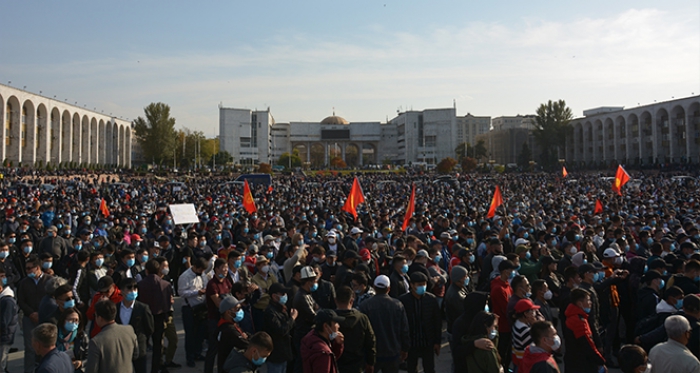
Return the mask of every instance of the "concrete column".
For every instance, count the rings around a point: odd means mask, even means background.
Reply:
[[[623,118],[625,125],[625,162],[627,163],[631,163],[631,152],[630,147],[631,143],[630,136],[631,135],[630,126],[626,119]]]
[[[363,165],[363,142],[362,144],[361,142],[357,144],[359,148],[358,154],[359,158],[358,162],[360,167],[364,166]]]
[[[310,157],[311,159],[310,149],[312,144],[307,142],[306,145],[306,162],[311,162]]]
[[[668,142],[669,146],[669,155],[671,163],[675,162],[676,151],[675,146],[676,140],[676,136],[675,138],[676,133],[675,124],[676,118],[671,118],[673,112],[669,111],[669,116],[668,120],[669,130],[668,136],[669,136]]]
[[[614,159],[618,162],[621,162],[620,156],[619,145],[619,130],[618,125],[614,119],[612,123],[613,129],[613,140],[612,140],[614,145],[613,154]]]
[[[343,161],[347,163],[346,158],[346,143],[342,143],[340,144],[341,150],[341,157],[343,160]]]
[[[694,162],[695,160],[691,150],[695,148],[691,140],[695,138],[694,124],[692,122],[694,118],[692,117],[692,113],[689,112],[690,108],[685,108],[686,118],[685,126],[686,128],[686,156],[689,162]]]
[[[660,149],[658,138],[658,125],[656,117],[656,112],[652,113],[651,121],[652,133],[652,147],[653,161],[656,162],[660,162],[659,155],[659,147]]]
[[[323,143],[324,151],[324,162],[326,166],[330,166],[329,157],[329,149],[328,151],[329,144],[325,142]]]

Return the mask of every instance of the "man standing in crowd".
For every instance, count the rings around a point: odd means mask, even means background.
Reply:
[[[300,354],[303,366],[303,373],[339,373],[337,362],[338,358],[342,357],[344,346],[344,336],[339,330],[339,323],[344,321],[344,318],[339,316],[332,310],[321,310],[314,316],[314,327],[301,341]]]
[[[407,363],[408,372],[413,373],[417,372],[418,357],[422,359],[423,370],[427,373],[435,373],[435,356],[439,356],[441,345],[441,319],[439,307],[435,296],[427,291],[428,278],[422,272],[416,272],[411,275],[410,292],[398,297],[405,309],[409,327],[411,347],[408,354]]]
[[[294,328],[294,324],[298,314],[296,309],[287,307],[288,299],[287,289],[280,283],[273,283],[268,291],[270,296],[270,302],[264,313],[264,330],[270,335],[275,347],[271,353],[267,361],[267,365],[268,373],[286,373],[288,364],[294,360],[294,355],[292,345],[292,335]]]
[[[160,275],[161,264],[155,259],[150,259],[146,264],[146,270],[147,276],[138,283],[138,290],[141,295],[141,299],[149,306],[154,320],[154,330],[152,336],[153,353],[151,373],[162,373],[167,371],[163,366],[162,358],[163,348],[162,341],[166,320],[171,312],[171,306],[174,301],[172,289],[171,285],[162,279]]]
[[[138,294],[138,286],[136,280],[128,278],[123,280],[120,289],[121,293],[124,297],[122,301],[117,304],[117,312],[115,318],[115,322],[120,325],[128,325],[132,327],[137,339],[139,350],[138,356],[133,362],[135,373],[147,373],[147,353],[148,337],[154,333],[154,318],[148,305],[137,300]]]
[[[31,256],[25,263],[25,271],[28,276],[24,278],[18,283],[17,292],[17,302],[19,307],[23,314],[22,327],[24,337],[24,373],[34,373],[36,361],[36,356],[32,347],[32,341],[29,337],[34,329],[38,324],[39,317],[38,315],[39,305],[42,299],[45,295],[45,287],[52,276],[43,273],[40,267],[40,260],[35,256]]]
[[[206,330],[207,308],[205,300],[206,287],[208,282],[208,277],[202,274],[206,268],[206,262],[201,257],[193,260],[192,266],[180,275],[178,282],[178,292],[180,296],[184,301],[182,308],[182,320],[185,333],[185,343],[186,361],[188,367],[194,367],[196,359],[203,360],[201,354],[202,348],[202,344]]]
[[[32,330],[31,337],[27,336],[31,341],[34,350],[38,356],[41,356],[41,361],[35,373],[73,373],[75,370],[70,357],[66,352],[60,351],[56,348],[56,344],[58,332],[57,328],[54,324],[48,323],[42,323]]]
[[[104,373],[114,373],[123,372],[126,367],[132,367],[132,361],[137,359],[139,355],[139,348],[136,336],[132,327],[125,325],[120,325],[115,322],[117,311],[116,305],[112,302],[108,300],[100,300],[95,306],[95,323],[102,329],[98,335],[91,339],[88,350],[88,359],[85,372]]]
[[[345,347],[342,355],[338,360],[338,368],[340,373],[360,373],[363,371],[372,371],[375,364],[376,350],[376,344],[375,335],[368,317],[352,307],[354,299],[354,291],[345,285],[338,289],[336,301],[337,305],[336,313],[345,319],[340,324],[340,331],[345,337]]]
[[[692,334],[692,329],[687,319],[680,315],[674,315],[669,317],[665,320],[664,325],[668,338],[667,342],[661,343],[652,348],[649,354],[649,360],[652,366],[651,373],[671,372],[700,373],[700,361],[690,352],[686,346]]]

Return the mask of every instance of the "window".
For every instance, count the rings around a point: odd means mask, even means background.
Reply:
[[[251,121],[251,144],[253,148],[257,148],[258,144],[257,145],[257,140],[258,126],[256,125],[257,121],[257,116],[256,114],[252,114]]]
[[[418,119],[418,146],[424,146],[424,137],[423,139],[424,133],[424,129],[423,116],[419,114]]]

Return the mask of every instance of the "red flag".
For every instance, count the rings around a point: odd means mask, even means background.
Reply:
[[[501,193],[500,189],[497,185],[496,187],[489,211],[488,210],[487,218],[491,218],[495,216],[496,208],[503,204],[502,196]]]
[[[274,186],[270,185],[267,191],[268,194],[273,192],[273,187]]]
[[[562,172],[563,178],[566,178],[568,175],[568,173],[565,167],[566,166],[562,166]]]
[[[595,207],[594,211],[594,215],[600,214],[604,212],[603,204],[601,203],[599,199],[596,199]]]
[[[406,230],[409,224],[409,222],[412,217],[414,212],[415,200],[415,183],[412,187],[412,191],[410,197],[409,203],[407,207],[405,216],[402,228],[402,232]]]
[[[250,214],[256,211],[257,211],[251,192],[247,179],[245,180],[244,181],[244,186],[243,205],[244,209]]]
[[[357,205],[364,202],[364,197],[360,186],[357,177],[355,177],[353,183],[351,190],[345,203],[341,210],[351,213],[356,220],[357,217],[357,213],[356,209]]]
[[[630,177],[628,173],[623,169],[621,165],[619,165],[617,170],[615,179],[613,183],[612,189],[619,195],[622,196],[621,189],[623,185],[627,183],[630,179]]]
[[[101,200],[99,209],[101,213],[102,213],[104,217],[108,217],[110,214],[106,202],[103,197]]]

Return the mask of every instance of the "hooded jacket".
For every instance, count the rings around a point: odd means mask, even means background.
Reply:
[[[367,365],[374,365],[376,360],[376,338],[368,317],[364,314],[355,309],[346,310],[342,309],[336,309],[338,316],[345,317],[344,321],[340,323],[340,331],[345,337],[343,354],[338,360],[338,366],[349,366],[361,368]]]
[[[564,357],[565,366],[567,367],[567,373],[583,373],[596,372],[598,368],[604,364],[605,360],[594,342],[593,332],[588,322],[588,314],[581,308],[574,304],[570,304],[565,311],[566,319],[564,330],[565,344],[567,348],[567,352]]]
[[[501,364],[497,348],[495,347],[490,350],[484,350],[476,348],[471,350],[465,358],[467,366],[467,372],[472,373],[500,373],[504,371]],[[462,337],[462,344],[467,345],[473,345],[474,341],[484,338],[489,338],[485,335],[470,335]],[[498,346],[498,337],[491,341],[493,342],[494,346]]]
[[[344,345],[334,341],[331,343],[314,330],[311,330],[301,341],[301,356],[304,373],[338,373],[337,359],[343,355]]]
[[[560,371],[556,362],[552,356],[552,354],[539,347],[533,345],[527,347],[522,360],[519,366],[519,373],[559,373]]]

